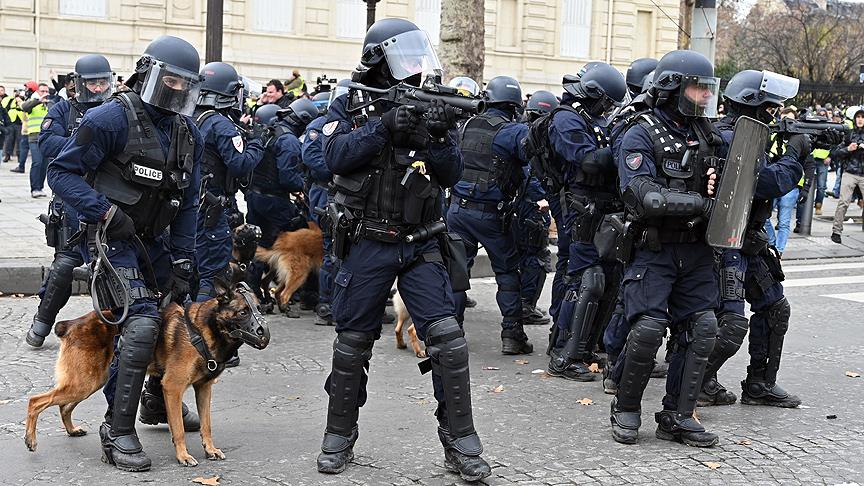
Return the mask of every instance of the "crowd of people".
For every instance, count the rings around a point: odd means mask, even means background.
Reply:
[[[607,63],[593,62],[562,78],[562,94],[537,90],[528,97],[514,77],[496,76],[484,85],[463,76],[441,85],[441,67],[427,34],[406,19],[382,19],[367,31],[360,63],[348,81],[321,79],[311,93],[297,70],[287,83],[272,79],[263,90],[224,62],[199,65],[198,51],[183,39],[162,35],[148,46],[131,77],[119,87],[104,56],[83,55],[70,75],[65,98],[47,106],[34,141],[47,166],[56,255],[26,342],[40,347],[71,292],[72,270],[86,261],[93,271],[94,305],[122,316],[122,342],[104,387],[109,409],[100,432],[105,461],[125,471],[142,471],[151,466],[134,429],[139,400],[144,424],[166,420],[159,376],[145,377],[159,331],[162,298],[182,303],[216,298],[220,281],[234,279],[232,232],[244,222],[260,229],[259,246],[270,248],[280,234],[316,225],[324,231],[322,269],[297,294],[303,306],[316,309],[316,324],[336,326],[331,373],[325,383],[329,403],[318,471],[337,475],[352,461],[374,342],[379,338],[394,283],[426,345],[437,407],[438,432],[447,468],[474,482],[491,474],[473,421],[466,339],[467,276],[482,244],[496,276],[502,355],[536,353],[523,326],[550,324],[548,375],[581,382],[601,381],[611,395],[611,435],[627,445],[639,442],[643,393],[650,377],[666,376],[666,395],[655,417],[657,438],[707,448],[719,441],[694,415],[695,407],[734,404],[739,397],[720,383],[717,371],[739,350],[748,331],[750,363],[741,386],[741,404],[796,408],[802,401],[776,383],[791,307],[783,294],[781,257],[805,167],[842,166],[841,201],[851,199],[852,185],[863,185],[864,108],[852,111],[853,130],[828,129],[818,137],[767,129],[797,109],[783,105],[797,94],[799,80],[768,71],[745,70],[732,77],[723,95],[723,114],[718,113],[719,81],[709,60],[694,51],[676,50],[659,59],[636,59],[624,75]],[[725,172],[740,174],[723,184],[737,184],[741,214],[717,216]],[[241,273],[264,305],[271,295],[261,282],[268,266],[256,261]],[[555,271],[549,314],[537,304],[547,273]],[[550,265],[549,226],[557,225],[557,265]],[[196,414],[183,406],[186,430],[200,426]],[[782,219],[777,237],[769,218],[775,204]],[[20,107],[33,113],[46,97],[40,94]],[[812,151],[817,137],[831,146],[829,155]],[[750,164],[759,170],[731,170],[726,160]],[[247,214],[238,211],[237,195],[245,197]],[[665,337],[667,358],[655,359]],[[219,365],[238,365],[237,355]],[[716,221],[740,222],[734,229]]]

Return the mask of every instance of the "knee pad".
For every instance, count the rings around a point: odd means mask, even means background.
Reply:
[[[662,343],[668,321],[642,316],[633,324],[628,337],[627,355],[637,361],[653,360],[656,353]]]
[[[347,330],[338,333],[333,345],[334,354],[333,357],[333,365],[334,371],[354,370],[365,365],[371,358],[373,345],[376,337],[374,333]]]
[[[161,321],[159,318],[148,316],[133,316],[128,318],[124,325],[123,333],[119,344],[120,360],[127,362],[130,366],[138,368],[146,368],[151,362],[159,332]]]
[[[467,363],[468,359],[467,343],[464,337],[464,333],[455,318],[446,318],[431,324],[427,330],[425,342],[427,349],[430,353],[430,357],[434,360],[446,360],[441,365],[450,368]]]
[[[695,354],[700,357],[708,357],[713,349],[716,339],[718,331],[718,325],[716,316],[713,310],[709,310],[696,313],[691,318],[690,323],[692,338],[687,340],[690,342],[690,347]]]
[[[715,346],[718,350],[731,351],[730,356],[736,352],[741,346],[749,328],[748,320],[743,316],[732,313],[724,313],[717,320],[717,324],[718,330],[716,336],[716,342]]]
[[[784,297],[779,300],[763,311],[768,325],[772,332],[779,335],[785,335],[788,329],[789,320],[791,316],[791,308],[787,299]]]
[[[521,289],[519,280],[518,273],[512,272],[501,274],[495,276],[496,283],[499,291],[508,292],[519,292]]]

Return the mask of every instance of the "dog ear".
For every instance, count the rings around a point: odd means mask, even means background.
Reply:
[[[215,296],[220,304],[225,304],[231,301],[233,297],[233,291],[230,278],[231,269],[230,268],[226,271],[227,275],[224,274],[216,276],[213,281]]]

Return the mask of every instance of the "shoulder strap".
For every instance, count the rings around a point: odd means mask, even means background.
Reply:
[[[197,117],[196,121],[196,125],[200,128],[205,121],[213,116],[218,114],[219,113],[215,110],[208,110],[203,112]]]

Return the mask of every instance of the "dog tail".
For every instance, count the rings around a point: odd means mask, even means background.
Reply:
[[[274,257],[276,257],[276,251],[259,246],[258,246],[255,253],[255,258],[259,261],[269,264]]]

